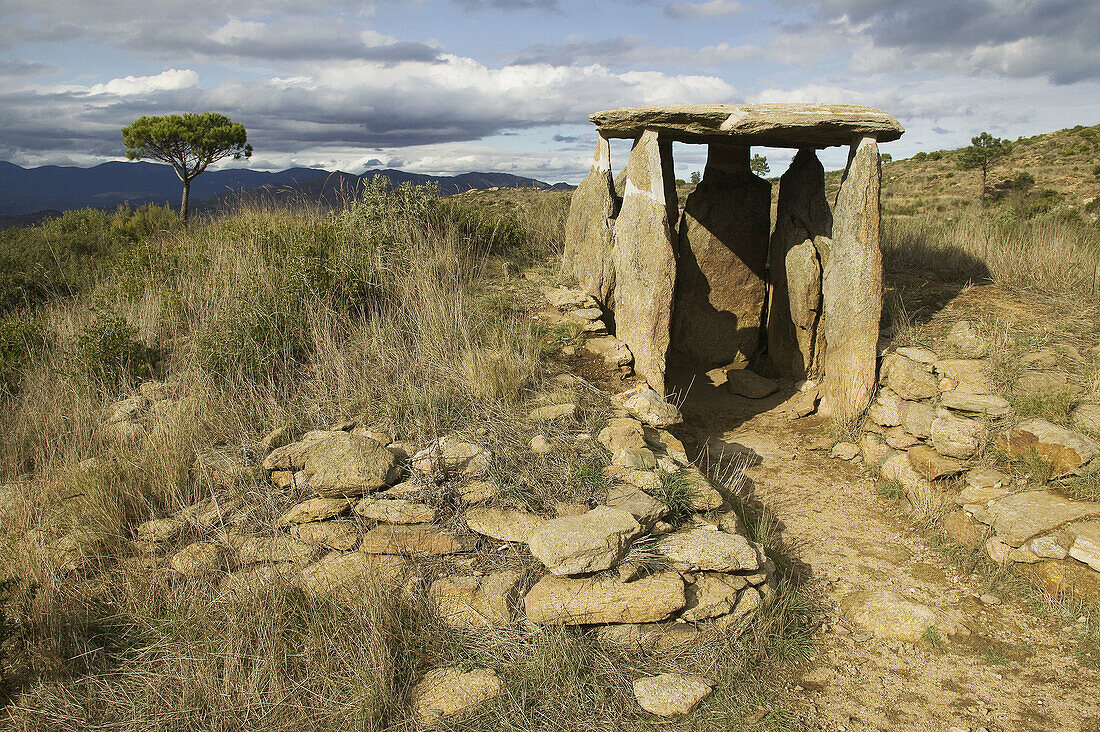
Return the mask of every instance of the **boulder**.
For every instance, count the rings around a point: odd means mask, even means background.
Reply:
[[[447,624],[453,627],[505,626],[512,622],[510,603],[521,577],[518,571],[504,570],[477,576],[448,576],[435,581],[429,589],[428,596],[440,618]]]
[[[1079,562],[1072,560],[1064,561],[1046,561],[1020,568],[1022,574],[1036,582],[1045,592],[1055,597],[1067,595],[1080,599],[1095,608],[1100,608],[1100,573]]]
[[[640,524],[630,513],[622,509],[600,506],[582,515],[561,517],[548,521],[531,533],[528,542],[532,554],[550,569],[554,575],[570,575],[598,571],[610,568],[623,556],[632,540],[642,532]]]
[[[971,458],[978,450],[986,437],[986,428],[982,423],[972,419],[956,416],[945,410],[940,410],[932,424],[931,431],[932,443],[938,453],[946,457],[964,459]]]
[[[677,673],[666,673],[656,676],[640,678],[633,682],[634,695],[641,708],[660,717],[673,717],[686,715],[694,711],[697,706],[712,693],[713,682],[698,676],[690,676]]]
[[[648,623],[663,620],[684,607],[685,601],[684,583],[679,574],[672,571],[661,571],[630,582],[623,582],[619,578],[606,575],[597,575],[581,578],[571,578],[547,575],[534,585],[525,597],[526,617],[533,623],[551,625],[578,625],[608,623]]]
[[[672,650],[696,644],[703,639],[703,633],[692,624],[665,621],[654,623],[632,623],[599,625],[595,628],[596,634],[602,643],[613,646],[630,650],[659,651]]]
[[[425,726],[433,726],[443,718],[456,716],[482,705],[504,694],[504,685],[493,670],[483,668],[465,671],[457,667],[431,669],[412,689],[409,696],[415,716]]]
[[[643,384],[616,395],[614,399],[644,424],[658,428],[666,428],[682,422],[682,417],[678,408],[664,399],[657,391]]]
[[[877,143],[873,137],[865,137],[852,145],[851,153],[834,209],[832,240],[825,257],[822,279],[823,327],[825,343],[822,411],[841,422],[853,420],[863,413],[870,401],[876,382],[878,343],[882,297],[882,257],[880,247],[880,193],[881,173]]]
[[[618,450],[614,455],[612,461],[612,465],[626,469],[647,471],[645,470],[652,470],[657,467],[657,459],[653,452],[647,447],[635,448],[626,447]]]
[[[464,441],[455,436],[443,436],[428,447],[416,453],[412,459],[412,468],[423,475],[437,479],[444,479],[450,476],[459,475],[469,477],[479,477],[487,472],[491,464],[492,454],[488,449],[476,444]]]
[[[381,498],[377,499],[368,497],[361,500],[354,506],[354,512],[365,519],[392,524],[415,524],[431,522],[435,516],[435,510],[426,504],[400,499]]]
[[[377,442],[368,438],[339,431],[318,432],[309,435],[301,441],[274,450],[264,459],[264,467],[269,470],[303,470],[309,485],[320,497],[353,496],[380,489],[391,484],[397,478],[398,468],[395,456]]]
[[[610,365],[615,367],[626,366],[632,363],[634,358],[630,348],[624,343],[616,338],[610,336],[586,338],[582,347],[591,354],[604,359]]]
[[[1067,529],[1067,535],[1073,542],[1068,551],[1070,557],[1086,564],[1094,570],[1100,573],[1100,521],[1091,521],[1074,524]]]
[[[695,511],[709,511],[719,509],[724,503],[724,498],[702,471],[694,465],[685,466],[675,474],[675,480],[682,482],[689,495],[690,507]],[[644,490],[651,490],[650,486],[639,483],[633,483]]]
[[[825,193],[824,170],[813,149],[804,148],[799,150],[780,180],[775,229],[770,244],[770,302],[768,310],[768,357],[779,373],[796,378],[818,377],[821,343],[820,325],[822,265],[815,238],[831,236],[832,230],[832,215]]]
[[[833,446],[829,453],[831,458],[849,461],[854,460],[860,453],[860,449],[857,444],[849,442],[839,442]]]
[[[887,376],[887,384],[900,398],[908,400],[919,400],[932,398],[938,394],[938,381],[933,375],[929,366],[925,364],[919,363],[895,354],[889,362]]]
[[[897,393],[888,388],[882,388],[878,392],[868,411],[869,418],[876,424],[886,427],[899,426],[902,422],[901,412],[902,405],[908,403],[903,401]]]
[[[615,194],[610,165],[610,152],[608,139],[597,137],[597,143],[589,173],[573,193],[565,227],[565,243],[561,273],[564,278],[577,280],[582,290],[604,305],[610,305],[615,280],[612,257],[612,235],[614,219],[618,213],[619,202]]]
[[[884,443],[882,439],[875,435],[869,434],[865,434],[861,436],[859,445],[862,458],[867,465],[874,466],[880,465],[893,454],[895,454],[894,450]]]
[[[749,166],[749,150],[747,146],[710,145],[703,178],[687,199],[678,227],[675,297],[671,330],[673,345],[687,361],[707,368],[750,358],[756,353],[760,339],[766,289],[765,272],[768,254],[771,185],[752,173]]]
[[[172,541],[179,537],[187,526],[186,522],[177,518],[161,518],[147,521],[137,526],[134,531],[134,538],[139,541],[159,543]]]
[[[543,435],[536,435],[531,440],[529,444],[531,452],[540,455],[546,455],[552,452],[554,448],[552,443]]]
[[[543,290],[544,297],[558,310],[567,311],[597,306],[597,303],[593,297],[583,290],[565,287],[554,287]]]
[[[180,549],[169,557],[168,566],[171,571],[181,576],[188,577],[194,577],[227,571],[227,553],[225,547],[212,542],[195,542]]]
[[[778,384],[774,381],[761,376],[747,369],[729,369],[727,373],[727,388],[733,393],[751,399],[762,399],[778,391]]]
[[[671,566],[680,571],[711,571],[722,572],[755,571],[761,568],[761,548],[742,535],[708,528],[688,528],[660,537],[653,546],[654,552],[668,560]]]
[[[1048,490],[1037,490],[1007,495],[988,502],[986,509],[991,523],[998,539],[1013,547],[1018,547],[1034,536],[1043,534],[1067,523],[1092,516],[1100,516],[1100,503],[1073,500]]]
[[[398,555],[413,554],[437,555],[459,553],[468,550],[468,542],[449,531],[431,524],[382,524],[367,532],[363,537],[359,551],[368,554],[394,554]]]
[[[907,450],[912,447],[921,443],[919,439],[909,434],[900,426],[887,428],[885,431],[886,442],[891,448],[899,450]]]
[[[930,607],[910,600],[891,590],[880,589],[856,591],[842,598],[840,605],[842,615],[854,628],[883,639],[915,643],[921,640],[929,628],[937,624],[936,612]]]
[[[669,347],[674,288],[677,277],[675,223],[678,212],[672,168],[671,143],[660,139],[656,132],[647,130],[636,139],[625,170],[627,180],[623,203],[612,234],[612,257],[615,274],[615,314],[616,334],[630,349],[634,357],[634,369],[660,396],[665,393],[665,373],[667,352]]]
[[[227,542],[233,550],[233,558],[238,566],[243,566],[260,563],[283,563],[298,564],[306,562],[317,553],[314,545],[292,537],[283,535],[266,536],[243,535],[231,533],[226,536]]]
[[[1008,416],[1012,411],[1009,402],[1003,398],[987,394],[971,394],[960,389],[956,389],[942,394],[940,401],[940,406],[956,411],[996,418]]]
[[[1100,446],[1091,439],[1038,418],[1033,418],[1023,422],[1016,427],[997,434],[994,439],[996,445],[1010,456],[1016,458],[1025,457],[1032,453],[1036,454],[1052,466],[1055,477],[1064,476],[1075,472],[1100,453]]]
[[[473,532],[501,541],[526,543],[532,532],[544,525],[548,520],[526,511],[491,507],[493,508],[470,508],[465,515],[467,525]]]
[[[324,520],[337,516],[347,510],[351,505],[351,501],[345,498],[314,498],[298,504],[287,511],[276,520],[275,527],[284,528],[291,525]]]

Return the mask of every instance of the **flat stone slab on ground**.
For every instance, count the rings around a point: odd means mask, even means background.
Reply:
[[[1021,457],[1026,456],[1033,451],[1051,464],[1057,477],[1070,474],[1100,454],[1100,446],[1094,441],[1078,433],[1070,431],[1042,419],[1034,418],[1023,422],[1015,428],[997,434],[994,439],[997,446],[1013,457]]]
[[[402,499],[390,498],[375,498],[369,497],[363,499],[356,504],[354,508],[355,513],[365,518],[385,523],[398,524],[414,524],[431,522],[434,518],[435,512],[431,506]]]
[[[712,693],[713,683],[701,677],[672,673],[667,673],[656,676],[637,679],[633,684],[634,695],[640,706],[645,710],[662,717],[670,717],[687,715]]]
[[[778,384],[774,381],[759,375],[752,371],[745,369],[731,369],[726,372],[726,380],[727,388],[733,393],[751,399],[762,399],[778,391]]]
[[[385,524],[377,526],[364,535],[359,549],[361,553],[402,555],[407,554],[424,554],[431,555],[461,553],[468,549],[467,543],[452,533],[433,524]]]
[[[928,629],[936,624],[936,612],[932,608],[909,600],[897,593],[889,590],[861,590],[845,596],[840,603],[843,617],[856,628],[880,638],[914,643],[922,639]]]
[[[518,571],[504,570],[479,576],[472,575],[443,577],[432,584],[429,590],[429,598],[443,621],[453,627],[505,626],[512,622],[510,600],[521,577]]]
[[[685,606],[684,583],[679,574],[672,571],[663,571],[626,583],[615,577],[602,575],[580,578],[572,578],[549,575],[542,578],[525,596],[526,617],[532,622],[549,625],[575,625],[609,623],[649,623],[664,620]]]
[[[1072,525],[1067,531],[1068,535],[1073,538],[1073,543],[1068,552],[1069,556],[1085,564],[1100,573],[1100,521],[1091,521]]]
[[[744,536],[715,529],[693,528],[678,531],[659,538],[654,547],[655,552],[664,557],[678,570],[689,571],[711,571],[726,572],[758,570],[761,566],[760,553],[757,546]]]
[[[544,525],[548,520],[530,512],[513,509],[491,508],[471,508],[466,513],[466,521],[471,531],[501,541],[526,543],[532,532]]]
[[[1100,503],[1072,500],[1050,490],[1039,490],[1011,494],[991,501],[986,508],[992,526],[998,539],[1013,547],[1018,547],[1031,538],[1078,519],[1100,515]]]
[[[570,575],[609,569],[623,556],[632,540],[641,533],[642,529],[639,523],[629,512],[621,509],[601,506],[581,515],[561,517],[548,521],[531,533],[528,542],[532,554],[542,562],[556,575]]]

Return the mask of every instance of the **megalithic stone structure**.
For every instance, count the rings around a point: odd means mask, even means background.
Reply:
[[[626,168],[627,178],[622,207],[615,223],[612,244],[612,256],[615,272],[615,320],[618,338],[627,344],[634,356],[634,370],[658,393],[663,394],[667,355],[670,342],[670,327],[676,271],[674,228],[669,214],[677,210],[671,162],[671,146],[652,131],[644,131],[634,145]]]
[[[610,161],[610,148],[608,140],[598,135],[596,147],[589,173],[573,193],[566,223],[566,238],[561,273],[565,279],[576,279],[581,287],[605,307],[613,307],[614,271],[611,254],[612,224],[618,213],[619,202],[615,194]]]
[[[857,418],[868,406],[875,382],[882,289],[879,143],[898,139],[905,131],[894,117],[878,109],[848,105],[798,104],[678,105],[625,108],[592,114],[600,136],[591,172],[575,195],[568,222],[563,274],[575,277],[612,312],[617,334],[634,352],[636,372],[663,394],[670,350],[684,360],[690,374],[753,355],[762,341],[775,370],[789,377],[819,379],[822,384],[822,409],[841,422]],[[770,187],[747,172],[751,144],[799,150],[781,181],[776,226],[769,240]],[[678,217],[671,154],[672,141],[710,145],[706,175]],[[830,212],[824,191],[824,171],[814,151],[838,145],[850,145],[849,162],[834,209]],[[616,218],[615,181],[610,173],[608,137],[635,140],[626,170],[623,200]]]
[[[877,346],[882,306],[882,272],[880,202],[881,169],[877,141],[872,137],[862,137],[853,142],[848,163],[834,209],[833,236],[822,276],[823,322],[825,342],[822,409],[836,421],[844,422],[856,419],[869,404],[876,382]]]
[[[769,244],[771,185],[751,172],[748,146],[710,144],[703,179],[688,197],[679,225],[677,274],[672,335],[673,350],[705,369],[751,359],[759,347],[766,290],[766,270]]]
[[[818,237],[831,237],[833,221],[825,190],[824,169],[811,147],[798,150],[788,169],[780,179],[775,229],[771,239],[769,272],[770,288],[767,330],[767,344],[769,359],[778,373],[799,379],[820,378],[822,333],[819,327],[821,311],[822,269],[821,254],[814,242]]]

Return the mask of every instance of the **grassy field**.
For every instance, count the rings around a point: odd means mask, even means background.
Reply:
[[[601,486],[607,457],[596,447],[564,456],[532,457],[522,415],[564,386],[553,380],[555,348],[576,334],[541,331],[516,302],[533,287],[514,273],[558,255],[568,194],[509,191],[439,201],[431,188],[378,189],[338,211],[244,209],[181,229],[167,210],[69,213],[38,227],[0,233],[0,252],[11,265],[2,289],[0,430],[0,618],[1,728],[16,730],[253,730],[411,729],[407,692],[426,670],[440,664],[490,666],[506,681],[507,695],[456,725],[464,729],[650,729],[654,724],[633,702],[630,683],[639,673],[691,669],[713,676],[721,688],[691,720],[695,729],[777,729],[790,720],[776,689],[777,669],[809,652],[806,603],[788,591],[749,632],[694,647],[645,652],[609,646],[592,633],[521,628],[487,632],[450,629],[435,617],[422,593],[377,593],[352,603],[307,594],[275,579],[252,593],[227,593],[213,580],[174,580],[131,548],[134,526],[214,495],[241,498],[250,506],[247,530],[270,534],[275,517],[301,497],[275,487],[258,471],[226,477],[207,468],[220,456],[262,456],[262,436],[279,426],[293,433],[354,418],[417,444],[454,430],[479,434],[499,457],[493,479],[537,509],[556,501],[583,498]],[[120,443],[106,422],[111,406],[149,379],[162,380],[175,395],[142,442]],[[605,400],[575,391],[584,428],[599,429],[611,413]],[[91,559],[73,572],[65,549],[75,545]]]

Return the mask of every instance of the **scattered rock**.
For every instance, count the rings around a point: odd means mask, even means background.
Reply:
[[[690,577],[686,589],[686,606],[680,617],[690,623],[727,614],[733,611],[736,605],[739,592],[749,584],[744,576],[715,572],[702,572]]]
[[[350,600],[363,600],[376,601],[404,579],[410,569],[404,559],[394,556],[374,556],[358,552],[341,553],[334,552],[302,570],[299,577],[299,582],[305,591],[318,595]]]
[[[452,627],[504,626],[512,622],[510,603],[521,576],[518,571],[506,570],[491,573],[481,576],[454,576],[444,577],[431,584],[428,595],[441,619]]]
[[[673,405],[665,400],[655,391],[643,383],[637,387],[617,395],[613,398],[618,402],[634,416],[644,423],[652,427],[665,428],[682,422],[682,418],[678,409]]]
[[[607,426],[600,431],[596,440],[613,454],[622,449],[638,449],[646,447],[644,432],[642,423],[632,418],[614,418],[609,421]]]
[[[957,388],[972,394],[986,394],[992,392],[992,386],[988,373],[988,362],[981,359],[945,359],[936,362],[934,366],[935,374],[951,379],[956,382]]]
[[[846,620],[856,628],[880,638],[915,643],[920,641],[929,628],[936,624],[936,613],[932,608],[909,600],[891,590],[879,589],[856,591],[844,597],[840,604],[841,611]]]
[[[265,459],[263,465],[268,470],[303,470],[310,486],[320,497],[355,496],[391,485],[399,473],[394,455],[379,443],[368,438],[339,431],[313,431],[299,441],[274,450]]]
[[[279,528],[284,528],[290,525],[325,520],[341,514],[351,506],[351,501],[345,498],[314,498],[294,506],[277,519],[275,526]]]
[[[880,388],[868,411],[868,415],[873,422],[884,427],[893,427],[901,424],[901,409],[903,401],[897,393],[887,388]]]
[[[841,459],[846,461],[850,461],[860,454],[860,447],[854,443],[848,442],[838,442],[830,451],[829,456],[833,458]]]
[[[994,500],[988,504],[987,509],[994,530],[998,538],[1013,547],[1017,547],[1036,535],[1045,533],[1062,525],[1085,517],[1100,516],[1100,503],[1072,500],[1048,490],[1040,490],[1010,494]]]
[[[163,518],[146,521],[135,528],[134,535],[136,540],[159,543],[172,541],[179,537],[187,525],[185,521],[175,518]]]
[[[263,536],[232,534],[227,535],[227,541],[234,551],[234,558],[238,566],[262,563],[282,563],[301,564],[312,558],[316,552],[315,545],[285,535]]]
[[[712,683],[698,676],[689,676],[676,673],[667,673],[656,676],[641,678],[634,681],[633,686],[635,698],[644,710],[662,717],[670,717],[686,715],[690,713],[705,699],[712,693]]]
[[[887,428],[885,432],[886,442],[889,447],[899,450],[906,450],[916,445],[920,445],[920,440],[908,433],[900,426]]]
[[[906,401],[899,406],[900,422],[906,432],[920,439],[927,439],[931,437],[931,428],[936,416],[936,409],[929,402],[912,402]]]
[[[969,458],[975,454],[983,442],[986,432],[984,425],[975,420],[956,416],[945,410],[940,410],[932,424],[931,431],[931,437],[933,445],[938,453],[946,457],[965,459]]]
[[[909,449],[907,453],[909,461],[916,471],[929,480],[934,480],[962,472],[965,468],[964,464],[957,460],[940,455],[936,450],[924,445],[918,445]]]
[[[1077,385],[1068,383],[1065,375],[1059,372],[1049,371],[1028,371],[1021,376],[1013,383],[1013,392],[1019,395],[1026,395],[1038,397],[1049,397],[1065,392],[1075,395],[1081,392],[1081,388]]]
[[[347,521],[326,521],[297,524],[291,527],[290,531],[293,536],[308,544],[321,546],[328,549],[340,551],[350,551],[356,548],[361,538],[361,532],[355,524]]]
[[[565,311],[598,307],[594,298],[583,290],[563,287],[546,288],[543,293],[552,306],[560,310]]]
[[[1094,570],[1100,573],[1100,521],[1092,521],[1073,524],[1066,532],[1068,537],[1072,538],[1073,542],[1068,551],[1069,556],[1088,565]]]
[[[751,399],[762,399],[778,391],[778,384],[773,380],[760,376],[754,372],[747,369],[729,369],[726,374],[727,378],[727,388],[733,393]]]
[[[543,422],[552,421],[568,417],[571,418],[575,416],[577,411],[577,404],[567,403],[565,404],[554,404],[534,409],[528,414],[528,419],[538,422]]]
[[[955,511],[945,515],[942,522],[943,528],[948,538],[958,544],[974,550],[985,542],[987,533],[985,527],[975,521],[963,511]]]
[[[472,531],[501,541],[526,543],[532,532],[544,525],[547,519],[525,511],[496,508],[471,508],[465,514],[467,524]]]
[[[111,408],[110,414],[107,419],[107,424],[116,424],[132,420],[138,417],[148,404],[144,396],[136,395],[115,403]]]
[[[1072,423],[1075,428],[1091,433],[1100,435],[1100,402],[1089,402],[1081,404],[1074,409],[1071,415]]]
[[[363,499],[356,504],[354,508],[355,513],[367,519],[393,524],[415,524],[431,522],[434,518],[435,512],[431,506],[401,499],[382,498],[378,499],[368,497]]]
[[[633,356],[629,348],[626,344],[611,336],[587,338],[583,344],[583,348],[593,355],[603,358],[606,362],[615,367],[626,366],[633,362]]]
[[[462,500],[469,504],[489,501],[496,497],[500,491],[499,487],[493,482],[482,480],[472,480],[457,488],[457,491]]]
[[[368,554],[421,554],[434,555],[459,553],[467,550],[467,544],[451,532],[431,524],[382,524],[366,533],[363,537],[359,551]]]
[[[942,394],[940,401],[942,407],[958,411],[995,418],[1007,417],[1011,412],[1011,407],[1008,401],[1002,398],[987,394],[973,394],[958,389]]]
[[[1042,419],[1034,418],[1025,421],[1015,428],[997,434],[994,439],[997,446],[1013,457],[1025,457],[1033,451],[1052,466],[1055,477],[1067,475],[1074,472],[1094,458],[1100,451],[1100,446],[1087,437],[1060,427]]]
[[[444,436],[412,457],[412,467],[421,474],[438,479],[442,479],[455,474],[471,477],[478,477],[487,472],[491,464],[492,454],[488,449],[472,443],[463,441],[453,436]]]
[[[896,353],[908,359],[922,364],[931,365],[935,363],[939,359],[938,355],[929,349],[917,346],[898,347]]]
[[[915,362],[901,356],[896,355],[889,361],[887,377],[887,383],[890,389],[903,399],[910,400],[930,399],[938,394],[938,383],[927,365]]]
[[[637,487],[628,485],[619,485],[609,489],[606,500],[606,505],[629,512],[641,525],[650,525],[667,515],[670,509],[666,504],[654,498]]]
[[[531,533],[528,542],[532,554],[542,562],[556,575],[570,575],[609,569],[622,557],[632,540],[642,532],[641,526],[629,512],[615,508],[600,506],[580,516],[563,517],[550,520]]]
[[[532,452],[536,454],[543,455],[548,454],[553,451],[553,446],[549,440],[542,435],[537,435],[532,438],[529,445]]]
[[[437,668],[427,673],[421,681],[414,686],[410,693],[410,700],[415,714],[422,725],[433,726],[443,718],[462,714],[503,694],[504,686],[493,670],[481,668],[465,672],[458,667]]]
[[[184,547],[176,552],[169,558],[168,565],[169,569],[178,574],[185,577],[193,577],[221,572],[226,570],[226,549],[220,545],[210,542],[195,542]]]
[[[947,335],[945,344],[948,351],[961,358],[970,359],[983,358],[988,352],[988,344],[986,340],[969,320],[963,320],[955,323]]]
[[[744,536],[711,529],[689,528],[660,537],[654,546],[654,552],[666,558],[678,571],[715,571],[720,572],[755,571],[761,567],[761,553],[758,547]]]
[[[640,448],[622,448],[615,453],[611,463],[615,466],[632,470],[639,470],[644,471],[651,470],[657,467],[657,461],[656,457],[652,451],[645,447]]]
[[[602,575],[580,578],[571,578],[546,575],[525,596],[526,616],[531,622],[550,625],[577,625],[603,623],[648,623],[663,620],[684,607],[685,601],[684,583],[679,574],[671,571],[663,571],[626,583],[615,577]]]

